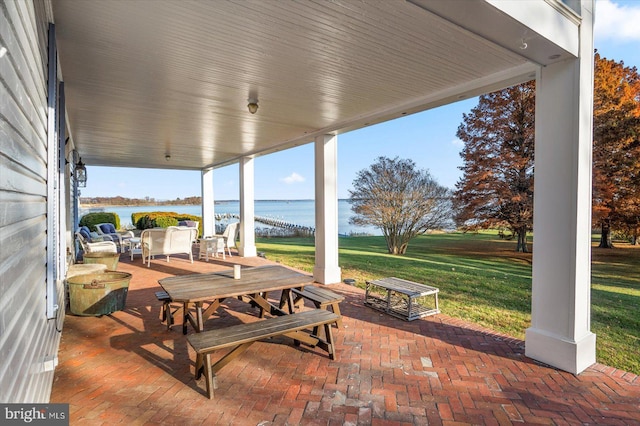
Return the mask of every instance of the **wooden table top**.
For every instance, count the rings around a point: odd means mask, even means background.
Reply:
[[[242,268],[241,279],[233,279],[233,270],[224,271],[213,273],[185,275],[165,278],[158,281],[174,302],[190,303],[239,296],[256,293],[302,287],[313,284],[313,277],[278,265]]]

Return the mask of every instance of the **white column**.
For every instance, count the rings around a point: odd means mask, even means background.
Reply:
[[[314,278],[316,282],[326,284],[341,282],[341,270],[338,264],[338,208],[337,185],[337,136],[329,135],[324,135],[315,138],[315,221],[316,225]]]
[[[532,307],[532,325],[526,331],[526,356],[575,374],[579,373],[595,362],[595,335],[590,330],[591,206],[593,79],[593,61],[592,10],[585,10],[583,1],[580,58],[542,67],[537,80],[536,96],[534,230]]]
[[[215,234],[214,199],[213,174],[213,169],[205,169],[201,171],[201,192],[202,204],[201,208],[202,212],[202,228],[203,236],[211,236]]]
[[[254,186],[254,159],[251,157],[243,157],[239,163],[240,173],[240,243],[238,249],[241,256],[246,257],[254,257],[258,254],[255,244],[255,234],[254,217],[255,213],[254,200],[255,195]]]

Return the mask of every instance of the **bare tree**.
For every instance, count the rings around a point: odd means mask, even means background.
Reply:
[[[375,226],[382,231],[387,243],[389,254],[404,254],[411,239],[429,229],[441,229],[451,223],[452,216],[450,191],[436,182],[427,170],[416,169],[416,165],[412,160],[406,159],[380,157],[370,168],[361,170],[354,181],[349,200],[355,215],[350,218],[350,224],[362,226]]]

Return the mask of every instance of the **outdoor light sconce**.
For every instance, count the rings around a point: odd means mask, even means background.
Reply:
[[[79,159],[77,164],[75,166],[74,174],[76,182],[78,187],[82,187],[82,188],[86,187],[87,177],[87,171],[85,166],[81,159]]]
[[[248,109],[251,114],[255,114],[257,112],[258,108],[258,102],[257,98],[249,98],[248,101],[248,106],[247,104]]]

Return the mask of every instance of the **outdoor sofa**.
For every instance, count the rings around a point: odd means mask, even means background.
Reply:
[[[191,263],[193,263],[192,246],[197,237],[198,229],[191,227],[171,226],[167,228],[155,228],[143,230],[140,237],[140,241],[142,252],[142,259],[144,264],[146,261],[149,268],[151,257],[158,255],[165,255],[168,263],[170,259],[170,255],[181,254],[187,254]]]

